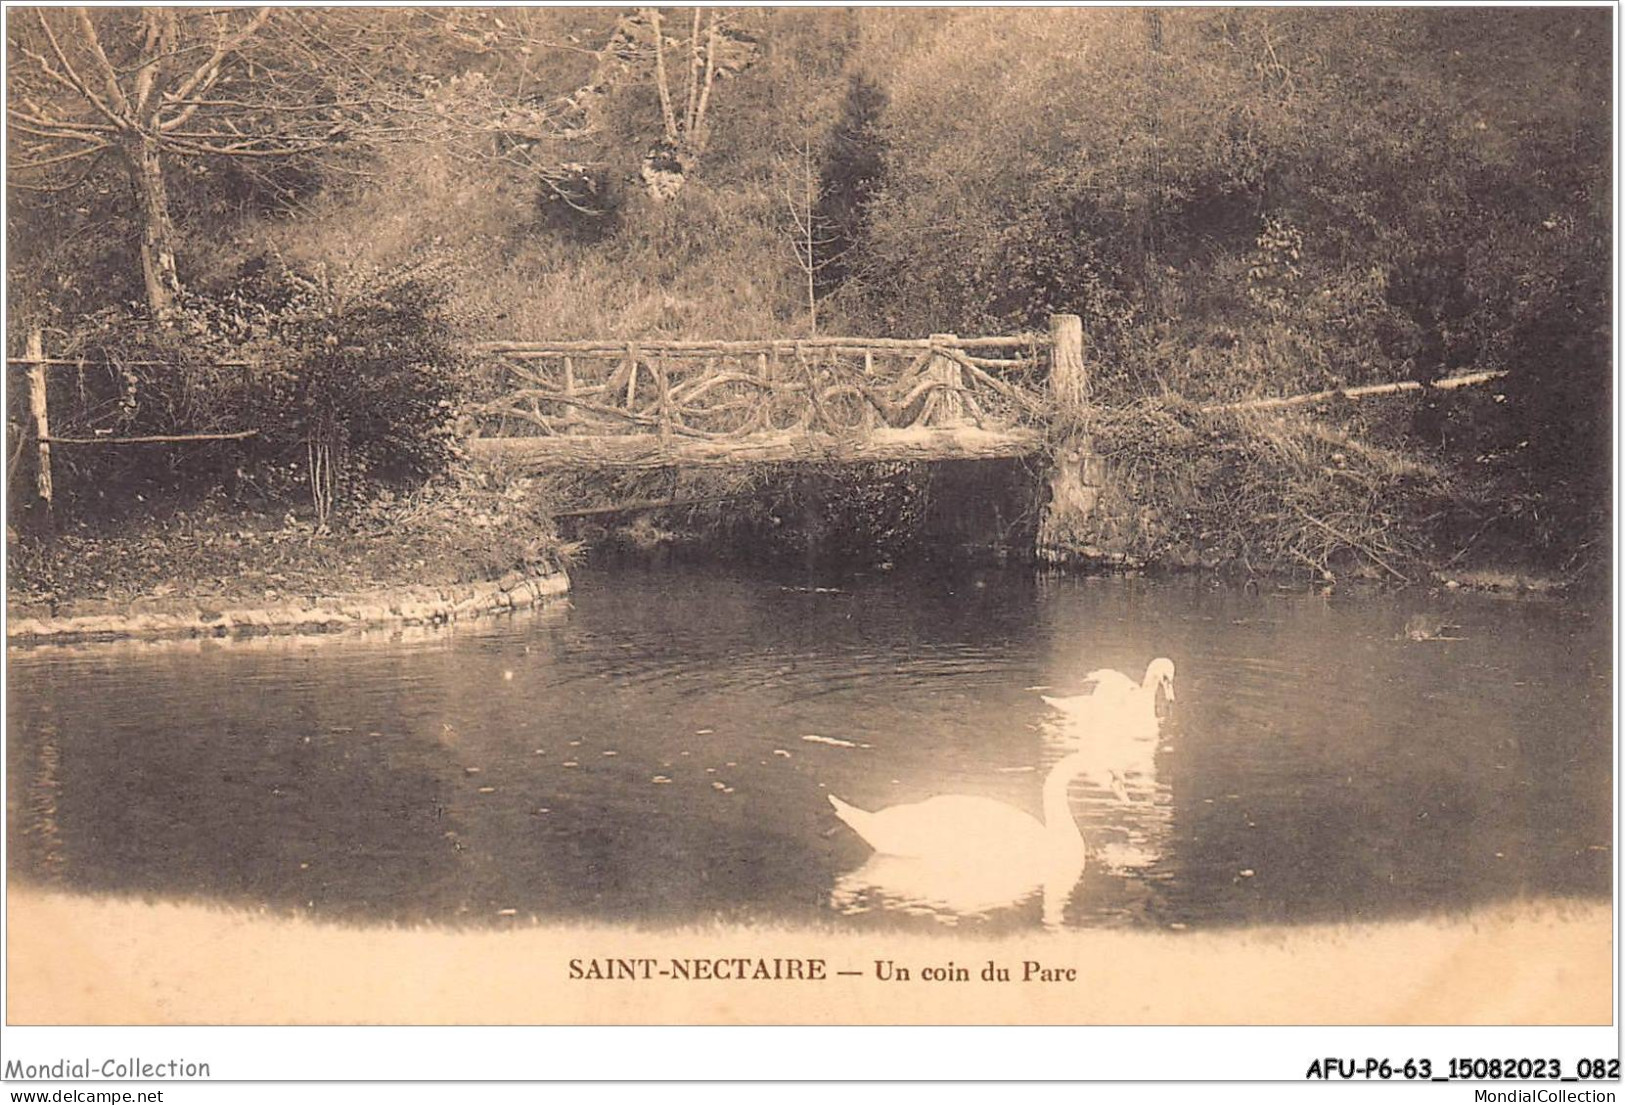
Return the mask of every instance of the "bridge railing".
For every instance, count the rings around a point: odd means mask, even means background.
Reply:
[[[475,348],[501,365],[500,381],[475,411],[480,426],[475,449],[524,457],[534,463],[697,463],[848,456],[854,459],[1019,455],[1037,447],[1056,340],[1050,333],[973,337],[943,334],[907,339],[833,336],[751,341],[681,340],[486,342]]]

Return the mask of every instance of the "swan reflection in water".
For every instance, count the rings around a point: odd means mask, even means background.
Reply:
[[[1048,771],[1043,788],[1043,820],[1007,804],[978,796],[947,795],[869,813],[830,795],[836,814],[877,851],[863,866],[840,877],[831,895],[831,907],[849,915],[877,907],[931,916],[949,923],[1021,904],[1036,896],[1042,896],[1042,921],[1046,928],[1060,928],[1068,899],[1086,866],[1086,848],[1070,807],[1068,786],[1087,765],[1087,756],[1075,753],[1060,760]]]
[[[1143,681],[1137,682],[1117,671],[1093,671],[1084,678],[1091,692],[1062,698],[1044,696],[1051,713],[1039,726],[1046,746],[1054,753],[1081,756],[1080,779],[1086,784],[1081,822],[1089,834],[1095,860],[1108,871],[1135,872],[1154,867],[1162,857],[1172,818],[1172,791],[1158,773],[1159,754],[1172,750],[1163,733],[1165,718],[1158,707],[1159,692],[1167,704],[1174,703],[1174,664],[1163,657],[1149,663]]]

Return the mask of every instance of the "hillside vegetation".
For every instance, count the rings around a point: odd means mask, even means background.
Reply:
[[[1610,480],[1610,20],[1603,9],[349,9],[112,9],[11,18],[10,355],[39,327],[53,355],[86,357],[86,369],[53,377],[52,423],[65,436],[260,429],[253,439],[161,449],[58,449],[58,515],[110,524],[157,504],[230,499],[337,528],[423,487],[491,486],[460,458],[461,406],[489,370],[465,350],[478,339],[975,332],[1039,328],[1053,311],[1083,316],[1103,436],[1126,464],[1146,454],[1126,486],[1161,519],[1150,555],[1183,548],[1186,560],[1327,569],[1339,558],[1441,564],[1496,557],[1569,572],[1606,564]],[[1506,370],[1498,386],[1384,399],[1307,421],[1193,422],[1192,405],[1401,379],[1427,381],[1469,370]],[[27,405],[12,379],[8,476],[16,506],[30,499]],[[1245,532],[1264,514],[1364,526],[1341,543]],[[1248,489],[1263,477],[1288,481],[1278,495],[1216,501],[1211,489]],[[84,77],[109,64],[126,107]],[[576,505],[593,497],[575,477],[552,489]],[[708,487],[672,477],[672,498],[706,498]]]

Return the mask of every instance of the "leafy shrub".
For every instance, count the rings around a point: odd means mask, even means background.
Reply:
[[[321,521],[339,498],[360,499],[373,487],[416,484],[444,469],[458,455],[457,398],[463,360],[442,307],[443,293],[431,279],[410,270],[396,270],[346,288],[284,272],[279,279],[292,286],[285,295],[260,293],[260,302],[281,303],[270,321],[264,362],[271,366],[263,381],[272,409],[265,408],[267,444],[282,458],[305,447],[306,479]]]
[[[84,359],[80,370],[54,374],[51,395],[53,436],[126,438],[134,436],[257,433],[243,440],[59,450],[67,499],[105,499],[120,492],[174,494],[249,484],[274,501],[307,495],[323,524],[339,502],[356,503],[380,488],[415,485],[444,470],[460,453],[456,425],[463,361],[438,281],[422,271],[404,268],[340,282],[258,261],[227,289],[213,294],[187,294],[174,317],[159,323],[137,309],[107,309],[87,319],[52,355]]]

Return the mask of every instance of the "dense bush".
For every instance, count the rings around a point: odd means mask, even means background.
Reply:
[[[257,433],[241,440],[59,449],[54,459],[65,504],[107,503],[130,495],[194,493],[225,485],[275,501],[305,500],[324,524],[339,503],[356,504],[380,488],[413,486],[444,470],[458,456],[457,403],[464,374],[464,354],[454,338],[439,282],[420,271],[400,270],[338,281],[260,261],[216,294],[189,293],[174,318],[157,323],[139,308],[102,310],[50,346],[53,356],[82,359],[78,371],[53,372],[50,396],[53,436],[89,438]],[[14,414],[13,432],[24,429]]]
[[[432,280],[409,270],[377,275],[347,288],[282,272],[253,301],[279,304],[267,321],[263,360],[270,370],[263,375],[267,444],[279,458],[295,453],[290,468],[298,468],[298,446],[305,446],[305,477],[321,521],[339,499],[358,500],[372,487],[412,485],[440,472],[457,456],[460,444],[455,425],[465,355],[456,343],[443,307],[444,292]]]

